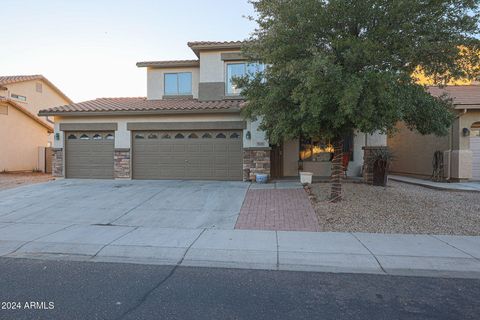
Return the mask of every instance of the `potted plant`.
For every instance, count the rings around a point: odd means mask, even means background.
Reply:
[[[373,186],[386,186],[388,178],[388,170],[391,162],[393,158],[393,154],[391,152],[388,148],[378,148],[380,149],[373,150],[371,155],[369,159],[369,165],[373,171]]]

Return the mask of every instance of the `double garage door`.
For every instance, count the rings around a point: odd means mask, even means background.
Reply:
[[[204,131],[132,131],[131,165],[133,179],[185,179],[220,180],[242,180],[242,130],[226,130]],[[83,132],[66,132],[65,150],[66,162],[66,178],[97,178],[112,179],[114,167],[114,131],[101,132],[85,131]]]
[[[132,162],[134,179],[187,179],[242,180],[242,132],[238,130],[225,130],[223,131],[134,131],[132,139],[133,153]]]

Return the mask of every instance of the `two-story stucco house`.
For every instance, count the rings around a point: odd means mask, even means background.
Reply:
[[[20,171],[37,170],[44,171],[46,167],[46,159],[49,155],[44,151],[53,141],[53,122],[46,118],[37,116],[38,111],[47,107],[56,106],[73,103],[68,97],[42,75],[19,75],[15,76],[0,76],[0,171]]]
[[[331,147],[327,141],[296,140],[286,142],[280,146],[271,146],[263,132],[258,129],[259,123],[244,119],[240,112],[245,102],[231,80],[235,76],[243,75],[250,71],[261,70],[262,65],[246,62],[240,51],[242,42],[191,42],[187,44],[198,58],[191,60],[138,62],[137,67],[147,68],[147,98],[104,98],[42,110],[39,115],[55,117],[55,129],[53,171],[54,175],[72,178],[186,179],[248,180],[256,173],[269,173],[273,178],[298,175],[299,165],[317,175],[326,176],[330,174]],[[361,149],[367,139],[370,145],[386,145],[385,135],[367,136],[358,133],[347,144],[351,151],[350,175],[359,175],[363,157]]]

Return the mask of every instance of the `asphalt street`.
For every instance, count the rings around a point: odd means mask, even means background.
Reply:
[[[113,263],[57,261],[0,258],[0,319],[235,319],[436,319],[477,319],[480,312],[480,280],[464,279],[390,276],[384,275],[344,274],[182,267]]]

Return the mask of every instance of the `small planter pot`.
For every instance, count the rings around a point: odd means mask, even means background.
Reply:
[[[312,182],[313,173],[311,172],[300,172],[300,182],[303,184],[311,184]]]
[[[267,183],[268,181],[268,175],[266,174],[257,174],[255,175],[256,179],[256,182],[259,183]]]

